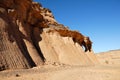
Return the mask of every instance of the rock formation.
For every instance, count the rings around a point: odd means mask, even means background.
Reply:
[[[98,53],[96,54],[97,56],[98,61],[99,60],[101,64],[106,64],[119,65],[120,63],[120,50],[110,50],[110,51]]]
[[[41,4],[34,2],[31,1],[33,0],[0,0],[0,70],[11,69],[25,68],[29,68],[46,64],[56,64],[54,63],[73,65],[86,65],[98,63],[98,62],[95,56],[91,50],[92,43],[88,37],[85,42],[85,39],[84,41],[85,36],[84,36],[80,33],[76,31],[72,31],[57,22],[49,9],[45,8],[43,8]],[[82,47],[83,45],[85,48],[85,52]]]

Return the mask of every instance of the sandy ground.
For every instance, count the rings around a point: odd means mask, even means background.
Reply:
[[[36,67],[31,69],[27,69],[11,70],[1,71],[0,74],[0,80],[120,80],[120,65],[105,65],[89,66],[64,66],[66,65],[62,66],[46,66],[48,65],[41,67]]]

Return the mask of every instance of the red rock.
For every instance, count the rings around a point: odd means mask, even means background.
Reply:
[[[85,36],[80,33],[79,32],[70,30],[63,25],[58,23],[54,18],[53,14],[52,13],[49,9],[45,8],[43,8],[41,4],[33,2],[31,1],[33,0],[0,0],[0,49],[0,70],[11,69],[26,68],[30,68],[34,66],[39,66],[44,65],[44,63],[54,64],[54,63],[74,65],[90,65],[98,63],[96,57],[93,53],[93,51],[89,52],[85,52],[82,46],[85,46],[88,51],[89,47],[91,50],[92,43],[88,37],[86,41],[84,41]],[[90,46],[88,47],[86,47],[86,46]]]

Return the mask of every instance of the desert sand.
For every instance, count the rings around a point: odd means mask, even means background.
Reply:
[[[0,72],[0,80],[120,80],[120,65],[118,61],[119,61],[119,56],[120,56],[119,52],[120,52],[119,50],[115,50],[113,51],[103,52],[95,55],[97,55],[97,59],[101,62],[99,64],[87,65],[75,65],[71,66],[73,65],[57,64],[50,64],[52,65],[46,64],[42,66],[34,67],[30,69],[18,69],[14,70],[10,69],[11,70],[5,70]],[[108,63],[106,63],[106,58],[108,61]]]
[[[50,65],[52,66],[48,65],[50,66],[47,65],[45,65],[41,67],[35,67],[31,69],[23,69],[13,70],[9,70],[1,71],[0,74],[0,80],[120,80],[120,65],[100,65],[84,66],[76,66],[62,65],[56,66]]]

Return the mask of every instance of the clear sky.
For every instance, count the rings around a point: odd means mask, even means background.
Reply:
[[[48,8],[51,10],[55,18],[59,23],[63,24],[73,30],[77,30],[83,34],[83,35],[88,36],[89,36],[93,43],[93,49],[95,53],[102,52],[110,50],[120,49],[120,0],[33,0],[41,3],[43,7]]]

